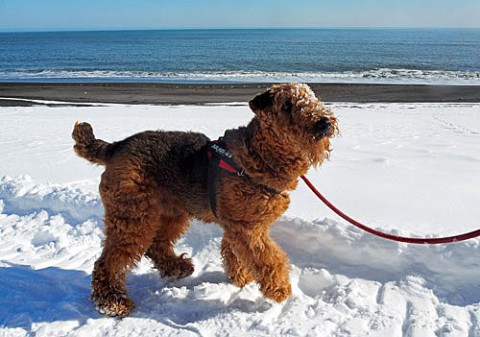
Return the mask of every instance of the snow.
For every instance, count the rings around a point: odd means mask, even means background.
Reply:
[[[93,166],[73,154],[70,134],[75,120],[91,122],[98,138],[113,141],[145,129],[196,130],[216,139],[226,129],[246,124],[253,115],[245,104],[186,106],[93,105],[82,107],[54,106],[0,107],[0,336],[368,336],[480,336],[480,269],[479,238],[451,245],[417,246],[385,241],[358,230],[339,218],[319,202],[302,182],[293,194],[290,210],[272,227],[272,235],[287,252],[291,260],[292,297],[280,304],[264,299],[255,283],[240,289],[228,283],[223,272],[219,250],[222,232],[218,226],[195,221],[186,235],[177,245],[177,250],[193,257],[196,269],[191,277],[176,281],[162,279],[145,258],[128,276],[128,288],[137,308],[130,316],[122,320],[104,317],[95,311],[90,300],[90,276],[94,262],[101,252],[103,210],[97,188],[102,168]],[[348,214],[384,231],[405,235],[420,236],[450,235],[475,229],[479,225],[480,149],[480,104],[341,104],[329,105],[339,119],[342,135],[334,140],[331,160],[318,169],[309,171],[308,176],[321,191]]]

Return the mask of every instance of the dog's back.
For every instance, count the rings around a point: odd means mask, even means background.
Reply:
[[[81,157],[93,163],[109,167],[109,163],[115,162],[116,171],[121,166],[129,167],[138,166],[145,175],[156,181],[157,186],[173,193],[184,202],[192,203],[194,198],[206,199],[208,162],[207,151],[207,144],[210,139],[201,133],[172,131],[144,131],[117,142],[109,143],[95,137],[91,125],[87,123],[76,123],[72,135],[75,141],[74,150]],[[202,208],[209,206],[202,203]]]

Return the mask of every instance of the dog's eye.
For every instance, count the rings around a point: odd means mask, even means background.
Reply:
[[[282,110],[287,113],[290,114],[292,111],[293,106],[290,100],[288,100],[284,102],[282,106]]]

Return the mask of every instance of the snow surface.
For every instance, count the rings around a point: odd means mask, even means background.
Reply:
[[[303,184],[293,193],[291,208],[272,228],[272,235],[287,252],[292,263],[293,296],[281,305],[264,299],[254,283],[240,289],[228,283],[222,269],[219,249],[222,232],[218,226],[193,221],[186,236],[179,241],[176,249],[193,257],[196,269],[192,276],[178,281],[162,280],[146,258],[128,276],[129,291],[138,306],[131,316],[121,320],[105,317],[96,312],[89,300],[91,269],[101,251],[103,209],[96,189],[103,168],[93,166],[73,154],[70,134],[75,120],[91,122],[98,138],[113,141],[145,129],[193,130],[205,133],[212,138],[222,135],[225,129],[246,124],[253,115],[245,104],[194,106],[152,106],[94,105],[87,107],[68,107],[54,104],[50,107],[0,107],[0,336],[354,336],[480,336],[480,266],[479,239],[449,245],[417,246],[395,243],[373,237],[347,224],[322,205]],[[353,217],[389,232],[417,236],[449,235],[478,228],[480,215],[480,104],[345,104],[330,105],[339,118],[342,136],[334,140],[332,159],[317,170],[311,170],[308,176],[327,197]]]

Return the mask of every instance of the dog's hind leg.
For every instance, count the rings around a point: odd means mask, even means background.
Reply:
[[[254,280],[252,274],[248,271],[246,267],[242,265],[232,250],[231,244],[228,239],[229,238],[224,237],[222,241],[221,248],[221,255],[222,255],[225,272],[235,286],[242,287]]]
[[[189,226],[188,218],[187,214],[182,214],[175,217],[160,216],[160,225],[157,231],[154,239],[146,254],[152,261],[157,269],[159,270],[161,277],[164,277],[180,279],[191,275],[195,269],[190,258],[186,258],[184,253],[177,257],[174,250],[174,245],[181,235],[185,233]]]
[[[112,316],[124,317],[129,314],[135,305],[128,296],[126,286],[126,272],[135,266],[150,245],[156,233],[156,220],[158,216],[159,204],[153,189],[142,179],[138,179],[133,175],[123,175],[118,172],[106,172],[102,177],[102,182],[100,186],[100,190],[105,209],[105,234],[104,247],[101,255],[95,263],[92,275],[92,293],[91,298],[100,312]]]
[[[260,290],[266,297],[274,300],[280,302],[288,298],[291,294],[291,286],[289,278],[289,270],[288,266],[289,262],[286,254],[269,236],[267,232],[249,231],[240,231],[242,232],[232,233],[225,232],[225,236],[231,244],[233,252],[240,262],[250,270],[254,278],[260,284]]]

